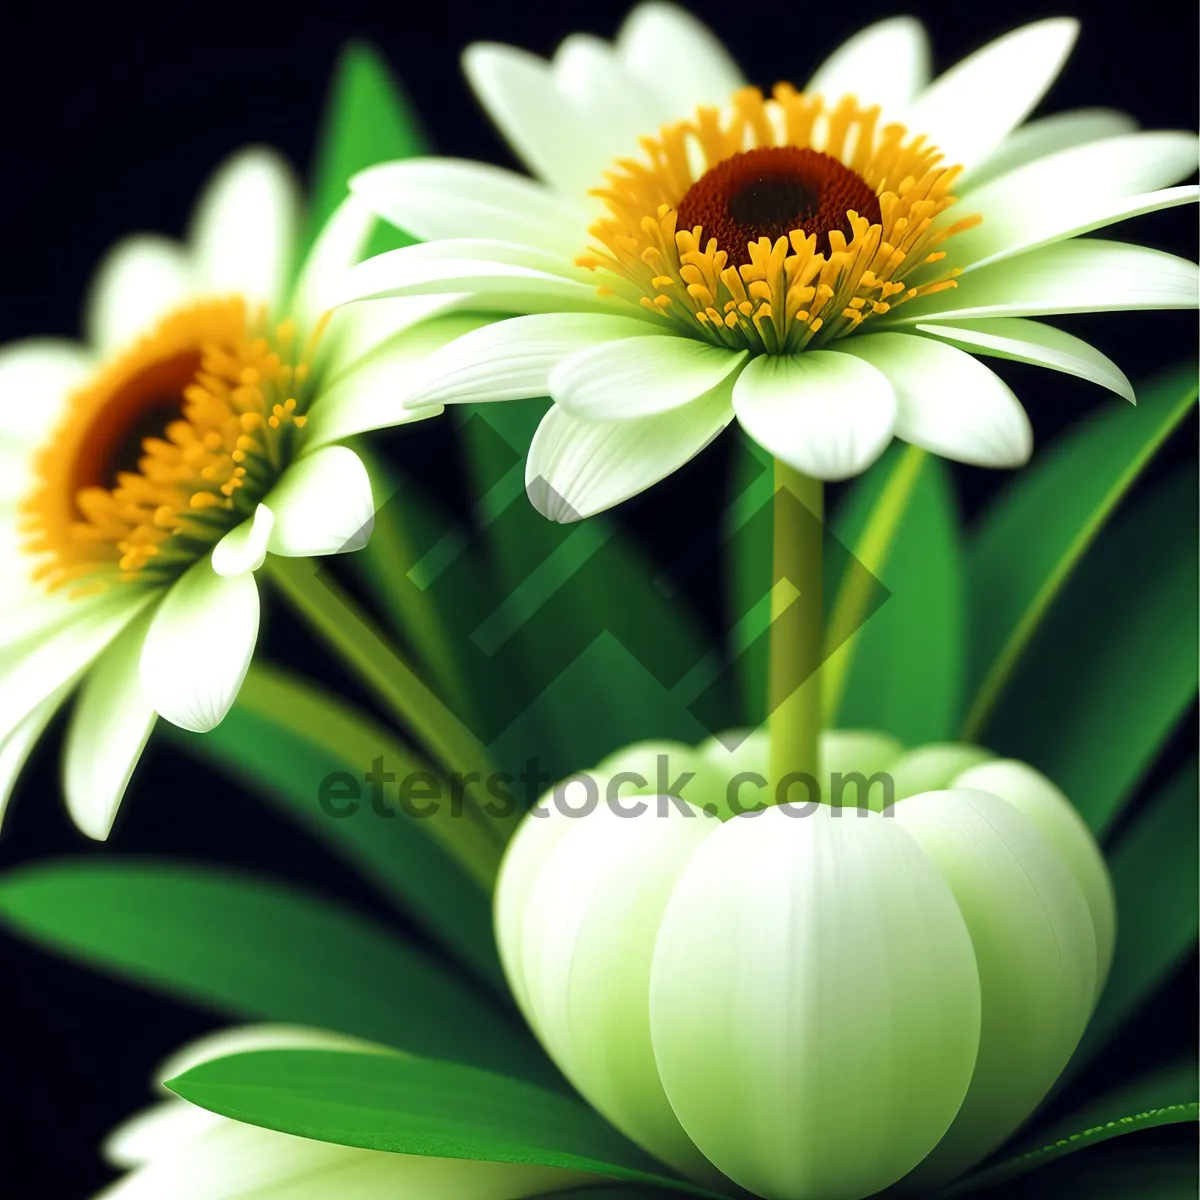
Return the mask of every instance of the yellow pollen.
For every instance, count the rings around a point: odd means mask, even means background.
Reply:
[[[296,326],[289,319],[271,328],[265,312],[251,312],[239,297],[201,302],[174,312],[124,352],[101,366],[91,380],[68,399],[61,421],[36,458],[36,483],[18,507],[24,548],[33,557],[32,574],[50,588],[66,585],[91,591],[112,581],[162,582],[176,576],[249,515],[295,453],[297,431],[303,427],[305,397],[296,385],[308,376],[308,363],[294,360]]]
[[[606,174],[607,184],[594,192],[609,210],[589,231],[596,242],[577,264],[605,274],[601,293],[643,307],[665,321],[722,346],[768,353],[792,353],[836,338],[916,297],[953,287],[957,269],[937,276],[921,270],[944,259],[943,242],[981,219],[973,215],[949,225],[937,219],[957,201],[950,189],[962,168],[944,165],[941,153],[896,123],[880,127],[880,110],[847,97],[832,105],[781,83],[768,100],[758,89],[746,88],[734,95],[731,116],[723,118],[716,108],[700,108],[692,119],[663,128],[657,137],[642,138],[643,159],[622,159]],[[848,208],[843,227],[817,236],[795,228],[786,236],[757,238],[742,246],[722,246],[700,226],[678,228],[679,205],[695,183],[735,156],[770,147],[791,147],[830,156],[858,178],[863,201],[878,206],[877,220]]]

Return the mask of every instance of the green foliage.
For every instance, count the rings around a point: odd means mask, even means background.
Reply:
[[[897,444],[856,483],[835,517],[834,532],[858,562],[887,588],[890,596],[841,650],[836,650],[824,668],[824,680],[845,678],[839,705],[836,693],[827,699],[831,726],[884,730],[911,746],[952,737],[961,705],[965,639],[961,534],[956,502],[943,462],[917,449]],[[829,617],[831,639],[837,639],[843,622],[854,622],[850,572],[845,572]]]
[[[1184,363],[1142,390],[1137,408],[1115,402],[1086,418],[1038,455],[1033,464],[1017,475],[984,517],[967,555],[971,625],[969,684],[973,698],[964,729],[964,738],[975,739],[987,728],[995,706],[1047,614],[1092,543],[1157,450],[1195,405],[1197,390],[1195,363]]]
[[[327,219],[348,195],[347,181],[357,172],[375,164],[426,153],[427,146],[415,114],[398,83],[377,51],[367,43],[353,42],[342,48],[328,95],[312,171],[309,231],[307,245],[311,244]],[[413,240],[387,223],[378,221],[366,254],[372,255],[411,244]]]
[[[1033,763],[1063,788],[1092,828],[1102,834],[1111,824],[1195,695],[1197,676],[1197,564],[1196,481],[1193,469],[1184,469],[1154,489],[1119,518],[1084,561],[1043,621],[988,729],[987,742],[995,751]]]
[[[618,1179],[655,1184],[700,1197],[717,1194],[668,1176],[661,1167],[583,1104],[512,1079],[445,1062],[338,1051],[292,1050],[239,1054],[202,1063],[166,1084],[175,1093],[211,1111],[279,1131],[380,1151],[499,1162],[528,1163],[596,1173]]]
[[[102,862],[53,862],[10,872],[0,884],[0,920],[17,932],[46,947],[126,979],[233,1016],[315,1026],[355,1035],[416,1053],[436,1055],[553,1082],[557,1076],[525,1030],[458,979],[385,929],[337,905],[276,883],[182,864],[110,860]]]
[[[992,1187],[1103,1142],[1129,1133],[1182,1122],[1195,1122],[1199,1109],[1196,1065],[1188,1062],[1157,1072],[1113,1090],[1039,1131],[1013,1153],[1007,1155],[999,1162],[963,1180],[946,1191],[945,1195],[955,1195]]]

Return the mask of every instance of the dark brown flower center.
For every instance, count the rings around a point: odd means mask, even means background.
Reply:
[[[677,227],[689,231],[698,226],[703,229],[702,244],[714,237],[732,265],[749,263],[748,244],[766,236],[773,242],[797,230],[817,237],[817,251],[829,254],[829,233],[837,229],[850,236],[848,213],[852,211],[874,223],[882,221],[878,199],[864,180],[832,156],[812,149],[784,146],[760,148],[735,154],[710,169],[688,189],[678,207]]]

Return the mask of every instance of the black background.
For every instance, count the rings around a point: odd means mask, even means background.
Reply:
[[[546,54],[570,31],[613,35],[626,3],[373,5],[340,0],[317,11],[245,3],[235,8],[171,4],[143,12],[107,5],[9,4],[0,15],[0,118],[4,129],[0,191],[3,285],[0,291],[0,342],[31,335],[76,335],[81,299],[92,267],[113,239],[139,229],[181,234],[195,191],[225,155],[248,142],[268,142],[306,170],[330,72],[340,45],[352,35],[373,40],[399,73],[437,150],[453,155],[510,161],[461,81],[457,57],[466,40],[500,39]],[[146,1080],[155,1062],[181,1042],[218,1024],[212,1017],[92,975],[3,937],[0,944],[0,1194],[79,1198],[110,1179],[95,1150],[104,1132],[147,1099]],[[108,846],[97,847],[75,832],[61,811],[56,780],[57,725],[25,771],[0,837],[0,865],[56,854],[170,854],[267,869],[394,919],[354,876],[253,798],[156,737],[142,764]],[[1194,6],[1148,10],[1137,20],[1124,5],[1077,0],[1071,11],[1083,19],[1082,37],[1046,109],[1100,104],[1129,110],[1149,128],[1195,126],[1197,20]],[[723,37],[753,82],[802,81],[817,61],[855,29],[894,10],[882,5],[720,4],[699,0],[692,7]],[[1195,317],[1189,313],[1141,313],[1063,321],[1113,355],[1135,382],[1195,347]],[[715,451],[694,463],[621,513],[632,529],[662,550],[679,522],[717,513],[722,455]],[[1059,11],[1024,2],[1008,5],[926,3],[909,6],[931,29],[938,70],[1015,24]],[[1118,400],[1064,376],[1017,367],[1004,371],[1026,404],[1040,442],[1089,408]],[[1116,1062],[1153,1059],[1161,1031],[1194,1027],[1194,959],[1167,994],[1109,1056]],[[267,607],[264,651],[337,687],[349,686],[281,611]],[[1194,208],[1185,208],[1128,223],[1116,236],[1196,257]],[[385,444],[401,459],[418,459],[444,443],[444,431],[422,427],[389,435]],[[1003,481],[1003,475],[955,469],[968,518]],[[1195,427],[1190,422],[1151,471],[1193,454]],[[1194,746],[1191,717],[1171,752],[1176,759]]]

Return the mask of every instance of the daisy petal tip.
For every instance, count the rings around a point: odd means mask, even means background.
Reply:
[[[543,477],[538,476],[526,482],[526,492],[533,507],[545,518],[559,524],[572,524],[581,520],[585,514],[578,511]]]

